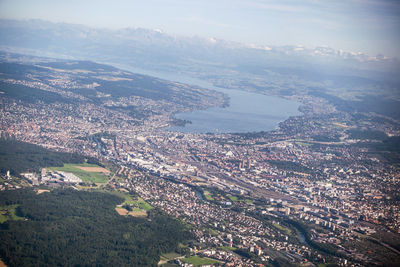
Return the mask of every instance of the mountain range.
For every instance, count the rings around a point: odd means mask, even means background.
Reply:
[[[11,52],[15,52],[45,56],[97,61],[107,63],[116,63],[143,68],[170,71],[201,72],[217,67],[222,69],[240,67],[242,66],[256,68],[262,67],[287,68],[287,67],[304,70],[321,70],[334,74],[354,73],[361,76],[387,80],[389,76],[382,73],[400,73],[400,61],[396,58],[389,58],[383,55],[370,56],[360,52],[348,52],[327,47],[308,48],[300,45],[286,46],[259,46],[248,44],[244,44],[211,38],[189,37],[171,35],[158,30],[138,28],[127,28],[115,30],[92,28],[81,25],[61,23],[55,23],[39,20],[30,20],[20,21],[2,19],[0,23],[0,49]]]

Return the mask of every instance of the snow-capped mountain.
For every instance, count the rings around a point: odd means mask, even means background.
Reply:
[[[105,62],[115,62],[140,67],[166,69],[170,68],[174,70],[183,68],[192,69],[206,68],[210,66],[228,68],[237,66],[268,67],[284,67],[308,69],[328,69],[333,72],[346,72],[350,69],[386,72],[399,72],[400,66],[399,60],[381,55],[375,56],[369,56],[359,52],[348,52],[327,47],[308,48],[300,45],[288,46],[261,46],[244,44],[211,38],[190,37],[171,35],[158,30],[138,28],[128,28],[116,30],[92,28],[80,25],[61,23],[54,23],[38,20],[17,21],[13,20],[0,20],[0,49],[10,51],[46,56],[72,58]]]

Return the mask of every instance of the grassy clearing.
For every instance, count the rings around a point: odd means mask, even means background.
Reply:
[[[211,201],[215,200],[214,199],[211,195],[209,191],[204,191],[204,198],[205,196],[206,200]]]
[[[190,256],[192,257],[182,259],[183,262],[193,264],[195,266],[208,265],[212,265],[220,262],[212,259],[195,256]]]
[[[247,204],[253,204],[253,200],[249,199],[245,199],[244,202]]]
[[[128,193],[117,191],[111,191],[113,192],[108,192],[110,193],[118,196],[124,199],[124,202],[117,207],[117,212],[121,215],[129,215],[137,217],[142,217],[147,215],[147,211],[148,211],[155,208],[146,202],[140,197],[133,196]],[[130,211],[126,209],[125,208],[126,205],[130,206]],[[127,214],[122,214],[125,213]]]
[[[135,200],[133,205],[137,206],[139,208],[147,211],[153,209],[153,207],[142,199],[143,198],[138,197],[137,200]]]
[[[145,217],[147,216],[147,212],[144,210],[138,209],[130,211],[124,208],[116,207],[115,209],[118,214],[124,216],[131,215],[129,216],[138,217]]]
[[[164,267],[173,266],[180,266],[172,263],[167,263],[175,259],[176,258],[181,257],[183,256],[179,254],[174,252],[170,252],[172,253],[165,253],[160,255],[160,260],[158,264],[160,267],[160,265]]]
[[[308,147],[312,146],[312,144],[304,142],[295,142],[295,144],[302,146]]]
[[[228,195],[230,196],[228,196],[231,201],[235,202],[239,201],[238,197],[236,196]]]
[[[227,195],[228,198],[233,202],[243,202],[247,204],[251,204],[254,202],[250,199],[248,199],[236,196],[231,195]]]
[[[284,232],[285,234],[290,235],[292,232],[292,230],[279,224],[273,224],[273,226],[279,230]]]
[[[238,248],[233,247],[223,246],[219,248],[226,251],[234,251]]]
[[[111,193],[120,197],[124,199],[124,203],[123,201],[122,205],[133,205],[135,202],[134,198],[136,197],[131,195],[131,194],[123,192],[118,191],[114,191],[112,192]]]
[[[94,167],[101,168],[100,166],[93,164],[89,164],[85,163],[83,164],[66,164],[65,163],[63,167],[49,167],[48,169],[55,171],[61,171],[68,172],[72,173],[77,176],[85,182],[98,183],[105,183],[109,180],[109,176],[104,174],[100,172],[90,172],[77,168],[77,166],[82,167]]]
[[[218,232],[210,228],[211,229],[208,229],[210,234],[213,236],[218,236]]]
[[[121,204],[132,204],[133,202],[133,196],[127,193],[119,191],[107,191],[101,190],[99,191],[104,192],[112,194],[120,197],[124,199],[125,201]]]
[[[165,261],[169,261],[181,256],[180,254],[172,252],[173,253],[167,253],[161,254],[160,259],[160,260]]]
[[[13,204],[15,205],[1,206],[0,207],[0,223],[3,223],[9,220],[23,220],[24,218],[17,216],[16,213],[15,209],[18,207],[18,204]]]
[[[145,217],[147,216],[147,212],[143,210],[134,210],[132,211],[131,211],[127,214],[134,217]]]
[[[127,205],[134,206],[134,208],[147,211],[152,209],[154,208],[140,197],[134,197],[126,193],[118,192],[122,195],[121,196],[125,198],[124,204],[123,202],[122,205],[126,204]]]

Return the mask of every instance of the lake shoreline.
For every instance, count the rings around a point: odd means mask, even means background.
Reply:
[[[130,67],[118,65],[116,66],[135,73],[153,76],[162,79],[186,84],[217,91],[224,94],[229,100],[229,104],[225,103],[221,106],[181,113],[174,114],[171,118],[182,122],[188,122],[183,125],[171,125],[164,128],[164,130],[173,132],[206,134],[207,133],[221,134],[228,133],[241,133],[271,131],[277,129],[280,123],[293,116],[301,116],[303,113],[298,109],[303,104],[277,96],[272,96],[251,92],[234,89],[228,89],[215,86],[207,81],[183,75],[172,73],[152,71]]]

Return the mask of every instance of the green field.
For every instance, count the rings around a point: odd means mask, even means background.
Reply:
[[[142,199],[141,197],[136,197],[124,192],[119,192],[115,191],[110,193],[116,195],[125,199],[125,201],[121,204],[124,205],[130,205],[134,206],[133,211],[145,210],[146,211],[153,209],[153,207]]]
[[[134,201],[134,205],[141,209],[148,211],[149,210],[153,209],[153,207],[142,199],[143,198],[138,197],[138,199]]]
[[[135,197],[127,193],[118,191],[111,191],[113,192],[108,192],[110,193],[118,196],[122,198],[124,198],[124,203],[123,201],[122,205],[126,204],[128,205],[132,205],[136,202],[132,199]]]
[[[208,230],[209,234],[211,234],[213,236],[218,236],[218,232],[210,228]]]
[[[312,144],[304,142],[295,142],[295,144],[302,146],[308,147],[312,146]]]
[[[183,262],[193,264],[195,266],[208,265],[210,265],[215,264],[220,262],[212,259],[199,257],[197,256],[190,256],[192,257],[182,259]]]
[[[82,170],[78,168],[76,168],[76,166],[87,167],[101,167],[97,165],[84,163],[85,164],[66,164],[65,163],[63,167],[50,167],[47,169],[51,170],[56,171],[62,171],[72,173],[77,176],[85,182],[96,183],[105,183],[109,180],[109,176],[99,172],[90,172]]]
[[[9,220],[22,220],[25,218],[20,217],[15,214],[15,210],[18,206],[18,204],[14,204],[14,205],[3,206],[1,207],[0,205],[0,223],[3,223]]]
[[[249,199],[241,197],[235,196],[228,194],[227,197],[233,202],[243,202],[247,204],[251,204],[254,202],[250,199]]]
[[[238,248],[226,246],[222,246],[222,247],[219,248],[226,251],[234,251]]]
[[[279,230],[283,231],[285,234],[290,235],[292,233],[291,229],[290,229],[279,224],[273,224],[273,226]]]
[[[239,200],[237,196],[228,195],[229,199],[233,202],[235,202]]]
[[[243,201],[247,204],[252,204],[253,202],[254,201],[250,199],[246,199]]]
[[[206,200],[211,201],[215,200],[214,199],[211,195],[209,191],[204,191],[204,198],[205,196]]]

